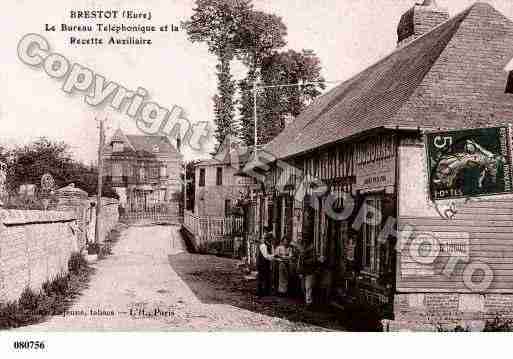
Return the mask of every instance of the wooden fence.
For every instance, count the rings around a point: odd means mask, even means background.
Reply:
[[[185,211],[184,216],[184,227],[193,235],[196,248],[207,253],[223,253],[238,257],[242,245],[243,229],[243,218],[239,217],[200,217],[195,215],[190,211]]]

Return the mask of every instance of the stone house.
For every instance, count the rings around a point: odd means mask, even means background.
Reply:
[[[513,317],[513,197],[509,194],[497,194],[446,200],[433,198],[430,192],[427,152],[429,133],[443,130],[456,130],[503,126],[504,142],[511,145],[511,134],[507,129],[513,118],[513,75],[504,70],[513,58],[513,22],[486,3],[477,3],[453,18],[433,1],[427,0],[406,12],[399,21],[397,50],[317,99],[291,124],[266,146],[260,155],[269,169],[256,204],[261,226],[272,224],[277,237],[287,236],[294,241],[313,241],[319,261],[332,276],[331,286],[336,294],[357,298],[383,311],[388,328],[433,329],[438,325],[479,325],[498,314]],[[466,260],[446,272],[449,255],[440,255],[430,261],[413,259],[412,253],[424,237],[434,238],[442,254],[455,247],[467,254]],[[492,282],[485,288],[467,279],[469,263],[494,274]],[[435,141],[443,142],[450,135],[442,136]]]
[[[253,178],[244,176],[239,176],[241,167],[245,165],[248,153],[244,151],[241,156],[226,156],[222,159],[218,156],[212,159],[203,160],[194,165],[195,177],[195,182],[194,186],[195,194],[195,203],[194,214],[198,216],[225,217],[231,214],[238,200],[254,191],[256,187],[256,183]]]
[[[119,128],[106,143],[103,156],[105,181],[112,184],[120,199],[120,206],[127,211],[151,211],[164,205],[166,210],[177,215],[180,201],[181,184],[180,177],[183,170],[182,166],[183,156],[166,136],[140,135],[126,135]]]

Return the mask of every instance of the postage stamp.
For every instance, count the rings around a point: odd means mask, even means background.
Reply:
[[[285,0],[186,0],[174,1],[82,0],[42,2],[21,0],[6,2],[1,17],[2,31],[0,90],[0,332],[26,334],[7,343],[10,352],[51,350],[51,342],[30,333],[95,332],[159,333],[174,339],[174,332],[391,332],[414,331],[450,332],[513,331],[513,130],[513,7],[510,0],[479,2],[468,0],[327,1]],[[275,340],[278,348],[301,348]],[[243,343],[239,356],[249,350]]]

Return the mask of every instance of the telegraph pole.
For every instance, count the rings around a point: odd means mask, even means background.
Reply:
[[[99,232],[100,222],[102,193],[103,181],[103,149],[105,145],[104,120],[99,120],[99,126],[100,130],[99,135],[98,161],[98,169],[97,192],[96,217],[95,226],[95,243],[99,244],[100,240],[100,230]]]

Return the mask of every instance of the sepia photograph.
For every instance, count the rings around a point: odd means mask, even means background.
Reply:
[[[209,353],[208,339],[234,353],[267,351],[282,356],[330,355],[315,351],[314,342],[336,335],[323,349],[355,345],[343,355],[360,355],[373,337],[377,356],[409,340],[463,338],[482,348],[484,337],[469,332],[513,332],[513,2],[509,0],[321,0],[88,0],[56,1],[8,0],[3,4],[0,83],[0,331],[6,353],[45,352],[52,348],[79,344],[85,353],[121,332],[126,345],[138,342],[138,332],[163,341],[187,341]],[[77,339],[88,333],[102,338]],[[302,353],[301,342],[313,352]]]

